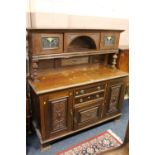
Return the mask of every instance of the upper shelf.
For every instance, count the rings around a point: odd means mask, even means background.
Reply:
[[[103,50],[95,51],[97,50],[92,50],[81,52],[77,51],[79,52],[75,52],[71,53],[73,52],[67,53],[56,54],[40,55],[33,55],[32,58],[34,60],[43,60],[48,59],[61,58],[65,58],[78,57],[83,56],[96,55],[103,54],[114,53],[118,53],[119,50],[117,49],[115,50]]]

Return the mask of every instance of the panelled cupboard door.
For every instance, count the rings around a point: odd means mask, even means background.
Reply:
[[[72,114],[73,116],[72,110],[72,106],[71,97],[69,94],[69,92],[64,92],[64,94],[61,92],[55,94],[48,96],[47,96],[46,100],[46,104],[44,107],[44,116],[45,128],[45,132],[46,138],[57,136],[70,131],[72,128]]]
[[[94,123],[95,123],[100,120],[102,113],[102,107],[104,103],[104,101],[103,100],[99,101],[90,103],[92,102],[87,102],[89,103],[82,106],[77,107],[75,108],[74,119],[74,128],[77,129],[84,127],[88,125],[90,125]]]
[[[126,79],[118,79],[110,81],[108,85],[107,97],[106,108],[107,106],[106,110],[106,114],[109,115],[110,115],[121,112],[122,103],[124,99],[125,86],[125,82],[124,80]]]

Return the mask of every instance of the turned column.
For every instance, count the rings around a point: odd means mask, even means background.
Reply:
[[[37,73],[38,65],[38,61],[37,60],[33,60],[32,63],[32,68],[31,77],[33,81],[37,81],[38,74]]]
[[[116,69],[116,61],[118,57],[116,52],[115,54],[114,52],[112,59],[113,57],[112,62],[112,68],[115,69]]]

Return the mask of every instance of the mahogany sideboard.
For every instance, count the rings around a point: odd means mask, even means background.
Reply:
[[[78,132],[104,122],[121,116],[121,112],[124,95],[128,77],[128,73],[117,69],[116,62],[118,52],[119,40],[120,35],[123,30],[76,29],[27,29],[28,35],[28,41],[29,65],[30,77],[29,81],[31,97],[32,110],[33,124],[40,141],[42,147],[45,147],[48,143],[58,139]]]

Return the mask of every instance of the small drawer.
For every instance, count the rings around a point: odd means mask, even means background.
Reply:
[[[105,87],[105,83],[98,83],[100,84],[91,85],[84,87],[82,87],[75,89],[75,96],[79,96],[90,93],[100,91],[104,91]]]
[[[98,93],[90,95],[83,97],[79,97],[75,99],[75,104],[77,104],[89,101],[94,100],[101,98],[104,98],[104,92],[100,92],[102,93]]]

